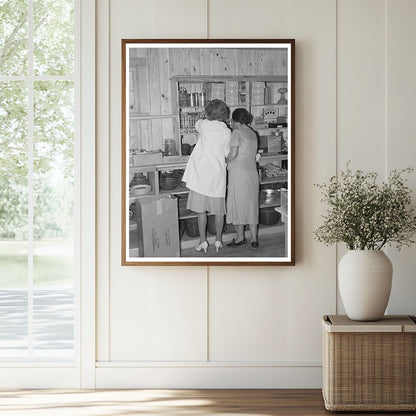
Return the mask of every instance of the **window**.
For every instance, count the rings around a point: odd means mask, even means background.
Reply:
[[[78,84],[76,73],[75,0],[0,0],[0,315],[0,360],[24,360],[69,361],[74,360],[75,306],[76,259],[74,247],[79,237],[75,227],[78,210],[77,194],[78,182],[75,172],[78,163],[77,150],[78,141],[76,107]]]

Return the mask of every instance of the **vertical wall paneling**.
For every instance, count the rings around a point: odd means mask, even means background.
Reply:
[[[237,352],[237,341],[222,344],[224,322],[220,322],[220,314],[216,308],[223,306],[223,293],[233,294],[237,290],[243,291],[239,297],[230,296],[228,300],[229,315],[235,309],[240,312],[245,287],[254,279],[260,290],[263,284],[271,290],[276,304],[288,306],[278,317],[272,313],[269,322],[259,322],[259,328],[263,331],[271,330],[266,339],[273,344],[275,325],[280,327],[279,339],[285,350],[275,349],[276,356],[283,360],[298,360],[321,361],[320,316],[329,310],[335,311],[335,285],[332,277],[335,272],[335,260],[328,261],[328,252],[335,252],[334,248],[328,249],[320,245],[310,244],[313,226],[320,218],[320,207],[319,196],[313,190],[313,183],[335,172],[335,29],[335,3],[331,1],[312,1],[259,2],[247,13],[242,13],[230,24],[224,16],[230,16],[235,12],[236,2],[210,1],[210,33],[216,37],[241,37],[243,33],[249,37],[251,28],[256,28],[254,38],[263,36],[267,38],[296,38],[296,44],[296,238],[297,264],[295,268],[257,269],[255,275],[242,267],[237,274],[241,283],[237,284],[233,271],[210,267],[210,352],[218,357],[228,354],[233,344]],[[253,331],[253,337],[248,336],[244,347],[247,357],[262,356],[262,346]],[[239,59],[247,76],[254,74],[261,64],[253,51],[247,60]],[[277,290],[267,278],[271,274],[282,286]],[[256,311],[251,311],[258,304],[246,302],[245,308],[256,316]],[[273,305],[264,300],[262,308],[266,310]],[[238,329],[237,334],[227,334],[227,338],[237,337],[243,329]],[[307,299],[304,303],[299,299]]]
[[[321,223],[322,207],[319,193],[312,185],[326,180],[351,160],[353,167],[376,170],[383,176],[389,169],[414,164],[415,144],[414,108],[416,63],[413,40],[416,36],[412,18],[416,13],[414,0],[259,0],[254,4],[248,0],[141,0],[108,0],[110,11],[100,2],[98,6],[98,36],[108,36],[109,48],[106,57],[106,39],[99,39],[97,66],[97,158],[97,248],[98,252],[97,309],[97,387],[321,387],[321,318],[324,314],[344,311],[341,304],[336,310],[336,248],[323,246],[312,239],[313,230]],[[204,38],[209,34],[213,38],[296,38],[296,243],[297,263],[295,267],[209,267],[193,267],[120,267],[121,204],[120,105],[120,38]],[[165,74],[229,74],[237,64],[246,76],[273,65],[284,67],[287,63],[277,57],[274,63],[268,58],[245,50],[235,53],[207,50],[185,52],[180,49],[166,56],[152,57],[158,66],[157,79],[160,86],[159,103],[149,97],[149,106],[163,114],[169,114]],[[389,251],[396,271],[388,313],[415,313],[414,248],[400,252]],[[135,128],[145,144],[156,134],[161,140],[171,127],[168,121],[157,125],[151,120],[135,120]],[[408,183],[415,190],[415,176]]]
[[[110,299],[109,246],[109,208],[110,192],[108,183],[110,167],[109,140],[109,85],[110,81],[109,54],[109,0],[98,2],[96,6],[97,20],[96,56],[97,66],[96,80],[98,101],[96,99],[97,111],[97,138],[96,142],[97,190],[96,196],[97,204],[96,216],[97,230],[97,278],[96,282],[97,292],[97,328],[96,339],[97,361],[108,361],[110,357],[109,347],[110,331],[109,319],[110,311]]]
[[[155,150],[159,148],[159,143],[154,143],[151,139],[151,120],[143,120],[139,122],[140,128],[140,134],[141,140],[140,145],[137,147],[146,149]]]
[[[109,326],[110,342],[108,363],[127,361],[135,362],[170,361],[206,361],[206,267],[121,267],[120,255],[121,251],[121,200],[121,138],[121,89],[121,39],[149,38],[163,35],[165,29],[171,32],[166,37],[185,37],[193,38],[204,37],[206,25],[205,2],[191,0],[159,1],[146,0],[138,2],[127,0],[110,0],[109,67],[110,78],[109,89],[110,98],[109,119],[103,114],[99,114],[98,123],[109,124],[109,160],[110,166],[107,181],[109,211],[110,237],[108,250],[100,251],[98,261],[109,261],[110,272],[109,295]],[[160,64],[162,60],[169,68],[174,64],[170,58],[168,62],[155,53],[150,58],[157,69],[151,75],[160,87],[159,101],[153,100],[149,94],[149,107],[152,114],[159,114],[170,111],[161,95],[170,93],[165,80],[161,80],[162,72],[166,72],[166,67]],[[151,137],[163,138],[164,131],[172,129],[158,120],[135,120],[141,136],[147,140]],[[189,12],[196,16],[185,25],[180,20]],[[165,12],[152,14],[155,8]],[[98,100],[106,92],[99,90]],[[105,313],[98,298],[101,314]]]
[[[337,143],[338,149],[338,169],[343,170],[350,159],[352,168],[384,172],[386,129],[386,60],[385,53],[386,31],[386,1],[372,0],[338,0],[337,26],[337,49],[338,53],[337,80],[337,91],[338,131]]]
[[[171,73],[175,75],[176,74],[181,74],[185,72],[184,60],[183,53],[183,49],[179,48],[175,49],[170,49],[171,69]]]
[[[210,68],[210,63],[209,65],[210,59],[210,51],[207,49],[202,48],[200,51],[200,57],[201,73],[205,75],[209,74]]]
[[[141,60],[144,63],[138,67],[137,71],[138,91],[140,91],[140,97],[135,98],[140,98],[139,105],[139,113],[146,114],[150,113],[149,90],[149,86],[147,70],[148,65],[147,62],[147,57]]]
[[[211,361],[242,362],[260,362],[287,361],[289,356],[288,345],[288,318],[287,313],[289,309],[288,298],[288,278],[279,275],[279,271],[274,268],[266,268],[262,270],[251,267],[236,267],[228,268],[210,267],[209,296],[209,349]]]
[[[344,170],[347,162],[351,160],[351,168],[380,172],[381,178],[385,175],[386,144],[386,2],[377,0],[337,0],[337,167],[338,171]],[[346,253],[345,245],[339,245],[337,262]],[[342,301],[338,294],[338,313],[344,313]]]
[[[152,5],[152,30],[147,34],[147,38],[159,38],[168,39],[172,38],[181,39],[185,39],[192,38],[197,39],[206,38],[207,28],[207,21],[206,16],[207,8],[206,4],[207,0],[144,0],[134,2],[140,5],[146,3]]]
[[[170,78],[169,67],[169,56],[168,49],[159,49],[159,61],[158,65],[160,70],[159,69],[160,81],[160,88],[161,92],[160,96],[161,106],[161,114],[172,114],[171,103],[172,98],[171,95],[171,91],[169,79]]]
[[[254,75],[287,74],[287,61],[286,52],[282,53],[268,50],[258,51],[252,50],[192,48],[162,49],[154,49],[150,50],[133,48],[131,53],[132,77],[133,86],[131,94],[135,103],[130,113],[131,117],[130,131],[130,148],[153,150],[163,148],[163,143],[166,138],[174,138],[175,131],[172,114],[172,101],[176,96],[172,96],[173,90],[170,80],[173,76],[180,75],[235,75]],[[189,83],[186,87],[189,92],[199,92],[197,84]],[[146,119],[147,115],[154,116],[150,119]]]
[[[153,352],[154,360],[161,361],[205,361],[207,356],[206,327],[207,318],[206,289],[206,273],[200,273],[200,268],[190,268],[186,270],[179,268],[174,275],[161,275],[153,280],[153,292],[154,296],[153,309],[154,320],[151,324],[153,332]]]
[[[387,120],[387,169],[400,169],[410,166],[416,167],[416,127],[415,123],[416,71],[416,58],[414,42],[416,38],[416,28],[414,21],[416,14],[416,2],[411,0],[400,0],[396,1],[388,0],[387,5],[387,83],[388,87],[387,96],[388,115]],[[416,283],[415,274],[416,264],[415,247],[409,249],[405,248],[399,253],[393,248],[389,249],[388,253],[393,263],[393,287],[388,309],[388,313],[398,313],[407,314],[416,312],[415,307]],[[416,171],[408,176],[407,184],[413,191],[413,200],[416,205]]]
[[[313,241],[313,231],[321,220],[321,204],[319,192],[313,186],[335,173],[336,141],[336,3],[330,0],[297,0],[289,2],[288,15],[288,34],[296,39],[296,203],[296,248],[297,264],[289,277],[289,308],[287,312],[289,323],[289,348],[291,360],[321,360],[321,342],[320,319],[328,311],[335,312],[335,281],[336,265],[334,257],[335,247],[326,247]]]
[[[160,54],[158,49],[154,49],[150,48],[148,51],[148,69],[149,83],[152,87],[149,92],[150,92],[149,98],[150,104],[150,115],[161,115],[161,91],[162,91],[160,83],[161,83],[160,69],[161,69],[159,57]],[[158,94],[153,93],[153,86],[157,93]]]
[[[111,319],[111,361],[135,361],[139,362],[166,361],[206,361],[206,276],[204,269],[193,267],[185,269],[181,268],[173,268],[165,272],[153,267],[138,270],[113,286],[113,298],[124,300],[112,308]]]
[[[288,23],[287,18],[291,2],[291,0],[261,0],[254,3],[246,0],[229,0],[225,1],[221,0],[209,0],[209,35],[211,39],[220,38],[242,38],[246,39],[289,38],[287,28]],[[320,19],[317,15],[314,19]]]

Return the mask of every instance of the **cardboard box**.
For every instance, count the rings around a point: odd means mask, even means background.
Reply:
[[[263,149],[266,153],[277,153],[281,151],[281,139],[279,136],[271,135],[266,136],[260,135],[259,138],[259,149]]]
[[[144,197],[137,200],[137,212],[139,257],[180,257],[179,231],[178,212],[178,206],[177,199],[167,195],[154,196]]]

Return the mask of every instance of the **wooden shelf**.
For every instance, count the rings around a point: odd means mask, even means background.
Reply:
[[[271,177],[263,179],[260,181],[260,185],[276,183],[280,183],[287,182],[288,179],[287,176],[285,177]]]
[[[131,120],[148,120],[157,119],[172,118],[176,118],[176,114],[165,114],[161,115],[157,114],[158,115],[145,114],[142,114],[138,115],[130,115],[129,118]]]
[[[149,165],[137,166],[131,165],[129,166],[129,170],[131,173],[135,173],[142,172],[142,173],[155,171],[155,166],[157,165]]]
[[[242,82],[246,81],[253,82],[259,82],[282,83],[287,83],[288,79],[287,75],[252,75],[254,76],[246,75],[216,75],[218,76],[208,75],[205,76],[201,75],[178,75],[170,78],[170,80],[178,82],[187,83],[202,83],[206,82],[211,83],[224,83],[227,81],[238,81]]]
[[[170,170],[185,169],[187,163],[187,159],[186,161],[179,161],[177,162],[173,161],[157,164],[138,166],[130,166],[129,168],[131,173],[144,172],[149,172],[157,170],[160,171]],[[184,157],[183,155],[182,158]]]
[[[287,154],[277,153],[264,153],[262,154],[261,155],[260,166],[264,165],[263,164],[278,160],[278,161],[287,160],[288,156]]]
[[[197,213],[188,213],[190,214],[180,215],[179,218],[180,220],[184,220],[193,218],[197,217]]]
[[[260,209],[264,208],[273,207],[279,207],[281,205],[279,200],[275,202],[269,203],[260,203],[259,206]]]
[[[189,192],[189,189],[181,186],[179,188],[179,186],[171,190],[160,190],[160,194],[162,195],[171,194],[169,195],[181,194],[185,194]]]
[[[250,107],[259,107],[276,106],[286,107],[289,105],[287,104],[281,104],[275,103],[272,103],[268,104],[249,104]]]
[[[204,106],[185,106],[183,107],[179,107],[179,109],[183,112],[195,112],[197,113],[206,111]]]

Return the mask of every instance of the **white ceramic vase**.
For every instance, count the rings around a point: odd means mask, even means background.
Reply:
[[[339,289],[344,305],[347,314],[350,319],[358,321],[375,321],[381,319],[384,315],[388,302],[391,290],[392,282],[392,264],[390,260],[384,252],[380,250],[350,250],[341,259],[338,266],[338,275]]]

